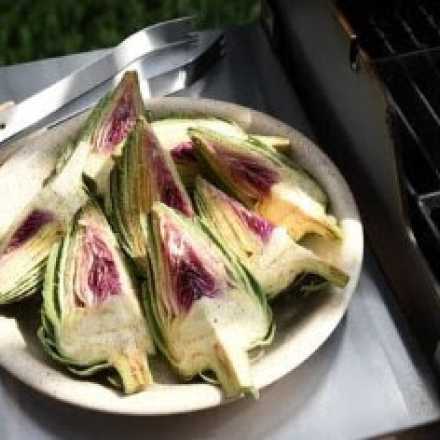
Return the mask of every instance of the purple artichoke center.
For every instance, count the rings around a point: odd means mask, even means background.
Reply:
[[[133,99],[133,92],[129,87],[120,98],[106,124],[108,124],[104,129],[102,136],[98,135],[99,137],[95,145],[98,151],[113,153],[116,146],[122,142],[127,136],[134,126],[136,122],[136,111]]]
[[[178,162],[183,161],[196,162],[197,160],[194,150],[192,141],[188,141],[186,142],[182,142],[176,145],[171,151],[171,155],[173,159]]]
[[[168,225],[164,243],[165,253],[169,268],[173,289],[179,310],[188,311],[191,307],[193,303],[203,297],[215,297],[220,291],[215,278],[207,269],[193,247],[178,229]]]
[[[264,243],[268,240],[274,229],[274,225],[257,214],[248,210],[240,203],[215,187],[209,184],[210,196],[208,192],[208,197],[220,199],[221,203],[229,205],[242,222],[244,222],[250,230],[260,237]]]
[[[147,143],[145,147],[150,156],[150,168],[154,174],[160,201],[169,206],[179,211],[188,217],[192,217],[193,213],[192,207],[189,200],[185,196],[182,190],[178,185],[165,159],[157,140],[152,135],[145,138]]]
[[[19,247],[34,236],[43,226],[53,221],[54,217],[53,213],[44,210],[34,209],[28,216],[18,228],[14,233],[7,247],[6,252],[9,252]]]
[[[234,201],[233,201],[232,205],[234,210],[240,218],[248,227],[252,231],[261,238],[264,243],[268,240],[272,233],[274,228],[273,224],[256,214],[248,210]]]
[[[109,297],[120,293],[121,289],[121,285],[119,276],[116,265],[111,252],[105,243],[96,234],[88,232],[85,244],[85,254],[87,262],[87,283],[88,287],[93,294],[95,303],[99,304],[103,302]]]
[[[214,279],[209,272],[205,270],[200,260],[192,250],[187,250],[186,258],[179,261],[176,268],[175,289],[179,306],[185,311],[189,310],[194,301],[198,300],[204,296],[210,297],[214,297],[216,293],[216,284]]]
[[[232,177],[246,184],[246,186],[254,190],[258,195],[267,195],[270,191],[271,187],[278,181],[278,177],[277,173],[263,164],[256,159],[239,155],[229,155],[224,158],[228,163]]]

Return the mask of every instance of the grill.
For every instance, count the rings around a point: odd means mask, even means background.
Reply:
[[[378,2],[365,2],[337,1],[337,17],[352,41],[351,54],[351,62],[354,69],[359,67],[359,56],[368,65],[380,79],[384,87],[388,105],[390,130],[394,141],[405,208],[413,234],[437,279],[440,280],[440,2],[422,0],[410,2],[398,1]]]
[[[440,46],[440,4],[436,1],[423,0],[405,1],[392,0],[385,2],[378,1],[360,2],[340,0],[335,3],[340,12],[344,27],[350,29],[370,58],[376,60],[397,55],[407,54]]]
[[[268,29],[274,45],[291,76],[320,143],[348,178],[359,204],[368,241],[375,254],[413,333],[428,359],[440,368],[440,1],[436,0],[331,0],[296,0],[287,18],[285,6],[291,4],[289,0],[267,0],[272,10],[271,25]]]

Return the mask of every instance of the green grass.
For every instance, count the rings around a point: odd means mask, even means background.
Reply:
[[[185,15],[196,14],[198,27],[212,27],[236,23],[246,23],[255,20],[259,13],[259,0],[13,0],[0,0],[1,11],[0,16],[0,65],[16,63],[115,45],[126,36],[152,23]]]

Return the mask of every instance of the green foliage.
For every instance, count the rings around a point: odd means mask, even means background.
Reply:
[[[0,64],[10,64],[42,58],[62,55],[96,48],[113,46],[126,36],[152,23],[176,17],[193,14],[197,16],[197,24],[201,27],[214,27],[227,24],[248,22],[253,20],[259,15],[259,0],[50,0],[0,0],[1,11],[0,16]]]

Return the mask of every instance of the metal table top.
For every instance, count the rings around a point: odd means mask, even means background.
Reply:
[[[5,440],[32,439],[143,439],[157,435],[162,439],[280,439],[351,439],[368,437],[440,419],[440,402],[434,390],[431,372],[420,356],[373,257],[367,247],[364,265],[359,284],[346,316],[328,341],[308,360],[294,371],[262,392],[259,401],[242,400],[223,407],[186,415],[136,418],[95,413],[52,400],[26,387],[0,368],[0,438]],[[227,55],[204,77],[181,95],[210,97],[242,104],[268,113],[288,123],[312,137],[312,132],[295,93],[269,46],[263,33],[256,25],[227,31]],[[11,99],[18,101],[96,56],[96,52],[0,68],[0,102]]]

